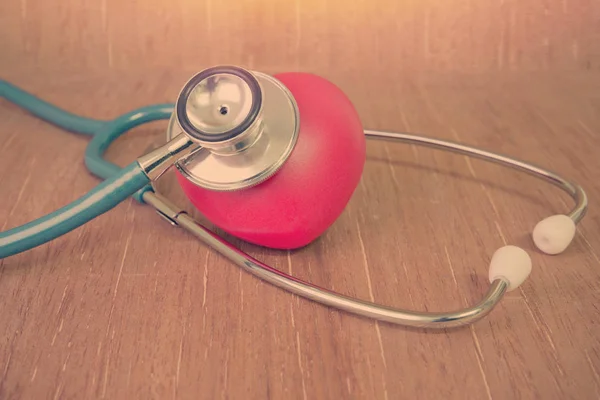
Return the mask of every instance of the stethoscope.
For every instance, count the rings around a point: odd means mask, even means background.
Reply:
[[[237,67],[225,66],[210,68],[198,73],[187,82],[174,105],[162,104],[141,108],[109,121],[100,121],[77,116],[60,109],[4,81],[0,81],[0,95],[45,120],[67,130],[93,136],[85,152],[85,163],[90,172],[105,180],[81,198],[50,214],[24,225],[0,233],[0,259],[32,249],[56,238],[105,213],[130,196],[141,203],[149,205],[172,225],[182,228],[244,270],[278,287],[319,303],[355,314],[400,325],[428,328],[447,328],[470,324],[488,314],[508,291],[516,290],[531,273],[531,259],[523,249],[510,245],[498,249],[491,258],[488,275],[491,286],[482,300],[474,306],[453,312],[418,312],[393,308],[344,296],[290,276],[253,258],[201,225],[157,191],[154,184],[172,166],[192,185],[214,191],[232,191],[247,190],[267,182],[285,166],[298,141],[300,119],[298,106],[291,91],[274,77]],[[587,195],[581,187],[550,171],[510,157],[452,142],[412,134],[364,130],[366,138],[388,140],[426,146],[474,157],[516,169],[552,183],[573,198],[575,205],[568,214],[551,216],[538,223],[533,230],[533,243],[545,254],[559,254],[567,248],[575,235],[576,227],[587,212]],[[121,168],[103,158],[104,153],[113,141],[128,130],[145,123],[170,118],[166,143]]]

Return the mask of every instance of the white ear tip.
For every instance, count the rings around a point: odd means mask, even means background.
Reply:
[[[531,260],[528,254],[522,249],[518,247],[509,245],[498,249],[494,254],[491,261],[489,269],[489,279],[490,283],[497,279],[504,279],[509,282],[508,291],[512,291],[521,285],[526,280],[530,273],[532,268]]]
[[[564,251],[574,238],[576,231],[576,226],[573,220],[569,217],[565,215],[554,215],[544,219],[537,224],[533,231],[533,241],[538,249],[547,254],[555,255]]]

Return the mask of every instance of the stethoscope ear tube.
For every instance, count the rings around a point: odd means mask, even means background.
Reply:
[[[556,173],[538,166],[507,156],[458,143],[414,134],[395,132],[390,132],[371,130],[365,130],[365,134],[368,138],[388,140],[429,147],[445,151],[449,151],[501,165],[524,172],[553,184],[568,194],[576,203],[574,207],[567,216],[576,224],[584,217],[587,211],[588,201],[585,191],[578,185],[563,178]]]
[[[532,233],[534,242],[537,248],[546,254],[555,255],[563,252],[570,244],[576,232],[576,226],[587,213],[588,203],[587,195],[581,186],[565,179],[556,173],[538,166],[507,156],[462,144],[424,136],[405,133],[365,130],[367,138],[391,140],[424,146],[452,152],[494,163],[520,171],[546,181],[556,186],[565,192],[574,200],[575,204],[571,211],[567,214],[561,214],[548,217],[536,224]]]
[[[508,245],[497,250],[491,258],[488,276],[491,285],[480,302],[471,307],[451,312],[418,312],[394,308],[360,300],[339,294],[293,277],[263,263],[230,244],[198,223],[186,213],[156,192],[147,192],[143,195],[145,203],[150,205],[165,219],[173,225],[182,228],[221,254],[241,268],[257,277],[283,289],[313,301],[348,312],[386,322],[406,326],[423,328],[444,329],[462,326],[473,323],[490,313],[507,291],[515,290],[527,279],[531,271],[531,261],[527,253],[519,247]],[[568,181],[552,172],[512,158],[465,145],[418,135],[367,130],[365,134],[369,138],[390,140],[427,146],[471,156],[517,169],[553,183],[566,192],[574,199],[576,204],[568,215],[549,217],[535,227],[542,226],[542,231],[537,233],[536,244],[548,242],[538,238],[548,236],[552,239],[554,229],[543,229],[544,221],[561,220],[563,225],[569,220],[573,226],[585,215],[587,208],[587,196],[581,187]],[[557,244],[564,250],[573,237],[569,235],[557,235],[564,242]]]
[[[413,327],[441,329],[463,326],[474,322],[489,314],[510,287],[510,282],[504,277],[495,278],[481,301],[474,306],[453,312],[425,313],[389,307],[349,297],[317,286],[284,273],[261,262],[227,242],[201,225],[181,209],[159,194],[152,192],[147,192],[143,195],[145,203],[153,207],[160,215],[173,225],[182,228],[247,272],[280,288],[321,304],[354,314],[394,324]]]

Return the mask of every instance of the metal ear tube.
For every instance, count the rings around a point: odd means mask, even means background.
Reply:
[[[198,223],[185,212],[158,193],[148,192],[144,194],[145,202],[155,208],[160,214],[169,216],[169,221],[174,225],[182,228],[247,272],[274,285],[310,300],[354,314],[398,325],[423,328],[444,329],[468,325],[488,315],[503,297],[506,292],[514,290],[526,280],[531,271],[531,260],[525,251],[515,246],[505,246],[497,250],[491,258],[489,273],[490,286],[480,302],[468,308],[449,312],[419,312],[394,308],[348,297],[328,290],[296,278],[263,263],[230,244]],[[410,134],[369,130],[365,130],[365,134],[368,138],[410,143],[458,153],[517,169],[554,184],[574,198],[575,205],[569,214],[569,220],[578,221],[582,219],[587,209],[587,196],[581,187],[568,181],[552,172],[509,157],[457,143]]]
[[[144,201],[153,207],[163,216],[168,216],[169,221],[174,225],[182,228],[225,257],[239,267],[259,278],[278,287],[315,302],[354,314],[390,323],[413,327],[443,329],[462,326],[475,322],[490,313],[503,296],[510,286],[510,282],[504,277],[495,278],[487,292],[479,303],[471,307],[452,312],[427,313],[393,308],[366,301],[356,299],[336,293],[301,280],[267,265],[261,262],[227,242],[198,223],[185,212],[157,193],[145,192]],[[525,263],[529,260],[527,256]]]

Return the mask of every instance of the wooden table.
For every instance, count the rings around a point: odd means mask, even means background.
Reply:
[[[260,248],[226,237],[251,255],[295,276],[358,298],[419,310],[453,310],[478,301],[488,287],[487,268],[492,252],[506,244],[522,246],[534,261],[531,278],[506,297],[490,316],[470,327],[438,332],[406,329],[339,312],[288,294],[242,271],[182,231],[168,225],[149,208],[129,200],[81,228],[36,249],[0,261],[0,399],[462,399],[598,399],[600,395],[600,211],[600,57],[597,3],[578,0],[477,1],[319,0],[274,1],[154,0],[1,0],[0,5],[0,77],[73,112],[96,118],[110,118],[144,105],[173,101],[190,74],[214,64],[236,64],[270,73],[292,70],[312,71],[331,80],[349,95],[367,128],[418,132],[502,152],[551,168],[583,185],[590,197],[590,209],[569,249],[562,256],[545,256],[535,249],[529,232],[541,218],[568,211],[572,201],[557,189],[533,178],[481,161],[413,146],[368,142],[368,161],[361,183],[342,216],[321,238],[306,248],[288,253]],[[82,156],[90,138],[63,132],[0,100],[0,225],[3,231],[49,213],[84,194],[100,182],[85,169]],[[122,166],[165,137],[166,120],[135,128],[108,150],[107,157]],[[170,174],[159,184],[162,191],[197,217]]]
[[[362,181],[343,215],[317,242],[292,253],[262,249],[227,238],[254,256],[296,276],[349,295],[390,305],[431,311],[455,309],[477,301],[487,289],[487,267],[491,254],[506,243],[524,247],[535,264],[529,281],[506,297],[489,317],[467,328],[437,332],[407,329],[349,315],[304,300],[273,287],[244,272],[181,231],[166,224],[149,208],[130,200],[79,229],[34,250],[0,261],[0,398],[254,398],[475,399],[496,398],[591,399],[600,396],[600,312],[600,215],[598,208],[600,165],[600,77],[596,74],[481,74],[469,77],[447,74],[422,74],[363,77],[351,72],[330,77],[352,98],[366,127],[419,132],[503,152],[546,166],[578,181],[588,190],[591,206],[570,249],[556,258],[538,253],[530,239],[530,230],[544,216],[568,211],[571,201],[556,188],[519,173],[480,161],[423,148],[369,141],[368,160]],[[99,182],[83,166],[83,153],[89,138],[60,131],[5,101],[0,102],[0,221],[4,230],[43,215],[79,197]],[[106,119],[145,104],[172,100],[193,70],[147,70],[86,74],[49,73],[38,77],[26,71],[12,71],[6,78],[41,97],[79,114]],[[165,120],[134,129],[108,150],[108,158],[122,165],[164,137]],[[171,175],[160,184],[166,194],[192,211]]]

